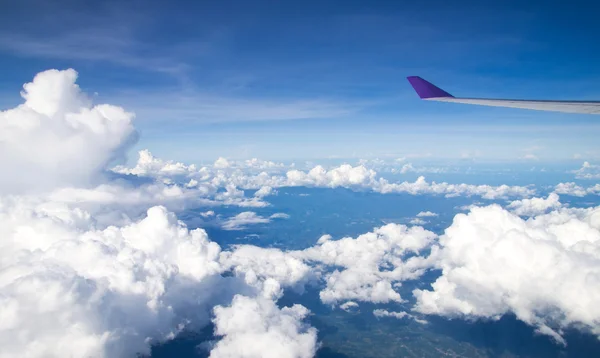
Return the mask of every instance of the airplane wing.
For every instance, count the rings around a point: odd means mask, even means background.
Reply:
[[[418,76],[408,76],[408,80],[421,99],[434,101],[449,102],[500,107],[505,107],[536,110],[562,112],[571,113],[600,114],[600,101],[574,101],[552,100],[532,100],[510,99],[472,98],[465,98],[455,97],[450,94]]]

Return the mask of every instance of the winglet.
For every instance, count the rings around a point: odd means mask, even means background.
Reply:
[[[435,98],[444,97],[453,97],[452,95],[418,76],[409,76],[407,78],[410,83],[421,99]]]

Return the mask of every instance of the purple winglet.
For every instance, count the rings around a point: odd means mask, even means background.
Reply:
[[[409,76],[407,78],[410,83],[421,99],[433,98],[446,97],[453,97],[452,95],[418,76]]]

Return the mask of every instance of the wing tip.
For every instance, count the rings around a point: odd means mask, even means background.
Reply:
[[[418,76],[408,76],[407,79],[413,88],[421,99],[435,98],[446,97],[453,97],[452,95]]]

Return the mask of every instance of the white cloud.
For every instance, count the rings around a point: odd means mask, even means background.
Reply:
[[[555,186],[554,191],[555,193],[560,194],[568,195],[572,196],[583,197],[587,195],[600,195],[600,184],[596,184],[593,186],[585,188],[576,184],[572,182],[566,183],[560,183]]]
[[[312,98],[296,99],[270,98],[244,98],[232,96],[217,96],[212,93],[197,91],[188,91],[167,93],[166,91],[137,93],[132,90],[122,94],[115,101],[133,110],[141,117],[151,121],[164,121],[168,118],[177,118],[178,120],[197,123],[213,123],[284,120],[319,118],[333,118],[348,115],[368,105],[364,103],[338,101],[331,99],[316,99]]]
[[[559,200],[559,196],[555,193],[550,193],[547,198],[538,198],[524,199],[511,202],[507,207],[509,209],[517,215],[524,216],[532,216],[539,215],[544,213],[550,209],[556,209],[562,206]]]
[[[386,317],[391,317],[399,319],[406,318],[404,317],[409,317],[411,316],[407,313],[402,311],[401,312],[397,312],[389,311],[381,309],[375,309],[373,312],[374,315],[379,318]]]
[[[326,288],[320,292],[321,300],[325,303],[333,305],[340,301],[354,300],[381,303],[392,301],[400,302],[403,298],[393,289],[392,283],[420,276],[427,264],[423,258],[415,257],[405,259],[405,255],[409,253],[417,253],[429,245],[437,235],[420,227],[408,227],[396,224],[389,224],[376,229],[372,232],[361,235],[355,239],[348,237],[337,240],[331,240],[329,236],[322,237],[317,245],[302,251],[293,252],[293,255],[304,260],[312,261],[339,268],[325,274]]]
[[[459,195],[470,196],[476,195],[486,199],[494,199],[510,197],[525,197],[533,195],[536,191],[527,187],[502,185],[498,186],[480,185],[439,183],[434,182],[428,183],[422,175],[414,182],[390,183],[384,179],[380,179],[376,188],[377,191],[383,193],[406,193],[414,195],[431,194],[445,195],[447,197],[461,196]]]
[[[284,287],[290,287],[301,291],[306,283],[312,280],[323,278],[326,287],[320,292],[320,298],[324,303],[334,305],[342,301],[360,301],[382,303],[393,301],[399,302],[403,300],[393,287],[402,281],[419,277],[431,265],[430,261],[434,256],[427,258],[412,255],[425,248],[436,238],[435,234],[420,227],[408,227],[396,224],[389,224],[354,238],[348,237],[333,241],[330,235],[325,235],[319,239],[317,245],[304,250],[284,252],[276,249],[268,249],[245,245],[237,246],[233,252],[223,252],[221,261],[228,267],[235,267],[245,273],[246,283],[264,291],[262,284],[266,280],[273,279]]]
[[[147,150],[142,150],[138,152],[139,158],[134,168],[128,168],[124,166],[118,166],[112,169],[116,173],[137,175],[137,176],[160,177],[186,176],[197,171],[195,165],[188,166],[182,163],[170,161],[165,161],[155,157]]]
[[[243,230],[246,226],[250,225],[261,224],[265,224],[270,222],[269,218],[262,217],[254,212],[242,212],[233,217],[229,218],[223,222],[222,227],[225,230]]]
[[[262,298],[253,298],[237,295],[229,307],[218,306],[214,308],[215,316],[213,320],[215,327],[215,334],[223,337],[212,350],[210,356],[212,358],[232,357],[265,358],[306,358],[315,356],[317,345],[317,331],[301,321],[310,313],[305,307],[298,304],[280,309],[273,301]]]
[[[224,252],[221,256],[221,262],[227,267],[234,270],[239,276],[243,276],[247,284],[257,288],[266,296],[272,296],[276,297],[281,293],[278,286],[292,288],[298,291],[302,291],[305,283],[315,277],[311,267],[300,258],[296,257],[291,253],[271,248],[262,248],[250,245],[239,245],[232,251]],[[264,282],[271,281],[277,282],[278,287],[269,286],[265,287]]]
[[[430,211],[427,211],[423,212],[419,212],[417,215],[417,217],[437,217],[438,215],[439,214]]]
[[[223,203],[239,205],[267,205],[258,198],[244,199],[244,192],[229,184],[222,193],[216,185],[200,182],[206,175],[207,170],[155,158],[148,151],[142,151],[137,166],[129,170],[121,166],[115,171],[157,179],[137,186],[122,179],[113,180],[101,175],[110,161],[119,156],[135,136],[131,121],[133,116],[120,108],[107,105],[92,106],[75,84],[75,71],[52,71],[40,73],[31,84],[25,85],[25,104],[0,114],[1,141],[0,165],[20,175],[4,176],[0,183],[0,333],[1,357],[25,356],[30,357],[64,356],[129,357],[149,352],[150,344],[171,339],[184,328],[199,328],[209,323],[212,306],[229,304],[234,294],[242,294],[268,308],[256,314],[270,324],[268,335],[272,340],[298,338],[297,342],[278,342],[283,348],[294,346],[305,355],[312,355],[316,346],[316,331],[299,322],[308,312],[300,306],[280,310],[274,305],[287,281],[257,275],[260,270],[247,272],[228,261],[217,243],[211,242],[201,228],[191,231],[160,203],[180,209],[191,203],[196,206]],[[179,176],[189,178],[188,186],[173,183],[173,178]],[[232,335],[222,328],[220,316],[216,326],[231,340]],[[234,271],[235,277],[220,276],[226,270]],[[219,354],[221,346],[217,344],[215,355]]]
[[[287,177],[287,185],[294,186],[317,186],[328,187],[351,186],[368,185],[374,181],[376,175],[375,171],[368,169],[361,165],[354,167],[348,164],[344,164],[340,166],[327,171],[324,167],[320,166],[315,167],[307,173],[297,170],[288,171],[286,175]]]
[[[411,163],[408,163],[403,165],[399,172],[402,174],[404,174],[411,171],[415,171],[415,170]]]
[[[211,210],[208,211],[200,213],[201,216],[207,218],[209,218],[215,216],[215,212]]]
[[[447,168],[437,167],[414,167],[412,163],[408,163],[406,164],[405,164],[398,170],[393,169],[392,172],[398,172],[401,174],[405,174],[410,172],[419,173],[444,173],[448,171],[448,169]]]
[[[0,287],[2,304],[0,304],[2,356],[71,356],[75,351],[79,355],[121,357],[133,356],[137,353],[149,353],[148,343],[169,339],[181,329],[191,317],[199,324],[209,319],[207,302],[220,291],[204,292],[208,283],[217,279],[222,267],[217,260],[220,253],[220,246],[209,241],[204,230],[189,231],[162,207],[151,208],[144,220],[122,227],[109,227],[103,230],[80,228],[93,225],[93,220],[80,210],[58,212],[25,210],[3,205],[1,214]],[[182,310],[195,307],[196,313],[191,314]]]
[[[275,213],[270,216],[271,219],[289,219],[290,217],[290,215],[283,213]]]
[[[209,192],[214,192],[221,188],[226,188],[228,195],[235,193],[239,199],[243,194],[240,189],[256,189],[255,198],[262,198],[275,193],[274,188],[303,186],[332,188],[343,187],[358,190],[371,190],[382,194],[395,193],[406,193],[412,195],[444,195],[448,197],[459,196],[480,196],[486,199],[495,199],[513,197],[526,197],[534,194],[535,190],[529,187],[504,185],[498,186],[427,182],[424,177],[420,177],[414,182],[391,183],[385,179],[378,177],[377,172],[362,165],[353,166],[345,164],[329,169],[319,165],[306,172],[295,169],[289,170],[284,173],[285,167],[281,165],[249,165],[245,162],[232,162],[220,157],[212,168],[203,167],[194,172],[189,172],[188,177],[194,179],[193,186],[188,182],[187,187],[197,188]],[[164,179],[160,174],[168,171],[158,164],[150,176]],[[165,162],[160,160],[156,162],[171,164],[170,166],[189,171],[192,166],[186,166],[180,163]],[[274,172],[269,173],[262,169],[257,173],[252,172],[257,167],[273,168]],[[137,170],[118,167],[116,171],[123,173],[131,173]],[[254,202],[249,199],[244,205],[249,206]],[[138,162],[136,168],[144,166]],[[252,159],[252,163],[261,162]],[[263,205],[256,201],[256,206]],[[223,200],[217,196],[217,200]]]
[[[339,308],[347,312],[352,312],[358,310],[359,306],[359,304],[353,301],[349,301],[342,304],[338,307],[341,307]]]
[[[77,74],[73,69],[63,71],[51,70],[37,74],[31,83],[25,84],[22,94],[25,103],[13,109],[0,112],[0,162],[5,170],[20,175],[1,175],[0,180],[0,193],[12,193],[52,188],[59,184],[85,185],[96,180],[107,165],[116,158],[122,155],[124,150],[135,140],[136,134],[132,123],[133,115],[118,107],[104,104],[93,106],[75,83]]]
[[[598,165],[592,164],[586,161],[585,161],[580,169],[579,169],[572,171],[576,176],[577,179],[599,179],[600,177],[600,165]]]
[[[231,165],[229,161],[226,158],[220,157],[214,162],[213,166],[218,169],[222,169],[229,168]]]
[[[414,218],[408,222],[412,225],[424,225],[428,223],[428,222],[420,218]]]
[[[420,324],[426,324],[429,323],[425,320],[421,319],[416,316],[403,311],[398,312],[390,311],[383,309],[374,309],[373,312],[374,316],[378,318],[391,318],[400,319],[407,318],[411,319]]]
[[[442,274],[432,285],[432,290],[415,290],[414,294],[417,299],[415,310],[422,313],[448,316],[479,317],[497,319],[510,311],[519,319],[535,327],[540,333],[547,334],[564,343],[561,333],[564,328],[573,327],[591,331],[600,336],[600,311],[596,303],[600,292],[600,208],[587,209],[561,209],[526,221],[496,205],[486,207],[473,208],[469,214],[458,214],[451,225],[439,239],[441,250],[437,253]]]
[[[272,187],[268,186],[264,186],[255,192],[254,196],[256,197],[263,198],[267,196],[276,194],[277,193]]]

